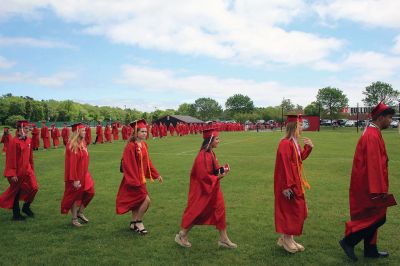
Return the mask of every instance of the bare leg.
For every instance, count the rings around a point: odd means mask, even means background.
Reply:
[[[233,241],[232,243],[227,234],[227,233],[226,229],[222,229],[224,230],[219,230],[220,236],[220,241],[230,244],[233,244]]]
[[[71,209],[72,218],[75,219],[77,218],[78,207],[77,206],[75,202],[74,202]]]
[[[136,215],[135,219],[134,220],[138,221],[142,221],[144,215],[147,211],[150,205],[150,200],[149,196],[146,196],[146,198],[138,209]],[[140,231],[144,229],[144,226],[142,222],[138,223],[136,225]]]
[[[78,205],[77,207],[76,202],[74,202],[71,209],[72,219],[72,225],[76,226],[77,227],[83,226],[79,223],[77,216],[78,212]]]
[[[132,229],[134,229],[135,225],[136,224],[131,222],[136,222],[137,210],[137,209],[134,210],[132,210],[132,215],[130,227]]]

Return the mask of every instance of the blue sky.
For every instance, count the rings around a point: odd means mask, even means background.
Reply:
[[[237,92],[250,96],[257,107],[279,105],[283,98],[290,99],[296,104],[305,106],[315,99],[318,89],[328,86],[340,88],[349,98],[351,106],[361,101],[363,88],[378,80],[390,83],[398,90],[400,85],[400,17],[397,13],[400,8],[400,0],[252,0],[242,1],[226,0],[180,1],[86,0],[1,0],[0,17],[0,92],[32,97],[36,99],[70,99],[91,104],[130,107],[145,111],[178,107],[180,103],[191,102],[200,97],[210,97],[216,99],[223,107],[227,98]]]

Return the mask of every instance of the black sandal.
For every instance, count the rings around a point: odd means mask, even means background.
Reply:
[[[136,224],[135,225],[134,227],[137,229],[134,231],[140,235],[144,235],[148,234],[148,232],[144,227],[142,230],[138,230],[140,229],[136,226]],[[141,223],[143,222],[140,220],[139,220],[137,221],[135,222],[137,223]]]
[[[130,224],[129,229],[135,232],[139,231],[138,230],[138,228],[136,226],[137,221],[131,221]],[[134,227],[132,228],[131,226],[133,223]]]

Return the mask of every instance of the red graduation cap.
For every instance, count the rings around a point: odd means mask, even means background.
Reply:
[[[206,139],[212,137],[216,137],[220,134],[219,133],[215,127],[210,127],[210,128],[203,130],[203,138]]]
[[[77,123],[70,126],[72,127],[72,132],[76,132],[78,129],[85,128],[85,126],[81,123]]]
[[[31,127],[36,127],[36,124],[34,123],[30,124],[33,126]]]
[[[383,100],[375,106],[371,112],[371,117],[376,117],[382,113],[384,111],[390,108],[388,107],[390,106],[384,105]]]
[[[56,124],[52,123],[54,124],[51,124],[51,127],[55,127]]]
[[[286,121],[287,123],[292,122],[301,122],[303,121],[302,116],[301,114],[297,114],[295,115],[286,115],[287,117],[287,121]]]
[[[147,130],[147,124],[145,119],[139,119],[141,120],[137,120],[130,123],[130,126],[133,128],[139,129],[146,128]]]
[[[3,130],[5,132],[9,130],[9,127],[4,127]]]
[[[19,127],[24,127],[29,125],[29,122],[26,120],[20,120],[16,122],[16,126]]]

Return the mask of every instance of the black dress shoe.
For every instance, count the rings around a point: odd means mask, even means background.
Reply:
[[[371,253],[364,253],[364,257],[371,258],[385,258],[389,256],[389,253],[385,251],[377,251],[379,252]]]
[[[24,213],[29,217],[33,218],[34,216],[34,214],[30,208],[29,204],[24,203],[26,204],[23,205],[22,212]]]
[[[354,247],[351,246],[346,244],[344,240],[345,239],[343,239],[339,241],[340,246],[341,246],[348,258],[349,258],[353,261],[357,261],[358,259],[355,254],[354,251]]]

